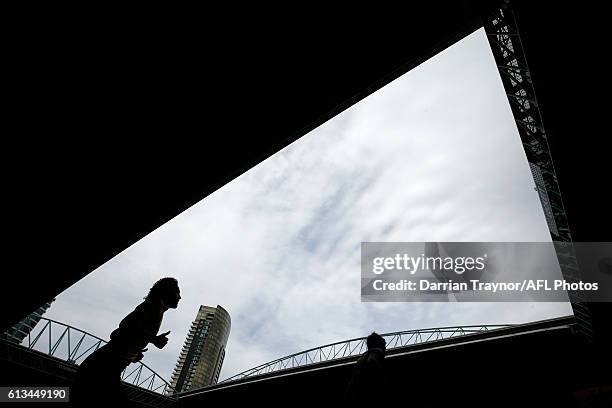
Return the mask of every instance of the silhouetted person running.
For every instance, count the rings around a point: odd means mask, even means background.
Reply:
[[[373,407],[385,401],[387,397],[385,393],[388,391],[387,377],[384,362],[386,343],[383,337],[374,332],[366,338],[366,342],[368,349],[359,359],[354,366],[352,376],[346,389],[345,402],[345,407]]]
[[[177,308],[180,298],[180,291],[177,280],[173,278],[163,278],[156,282],[150,290],[144,301],[140,304],[120,322],[119,327],[111,333],[109,342],[88,356],[79,367],[75,383],[71,391],[71,400],[80,405],[93,402],[127,402],[127,398],[121,390],[121,373],[130,364],[141,360],[148,344],[151,343],[161,350],[167,343],[170,331],[157,335],[165,310]]]

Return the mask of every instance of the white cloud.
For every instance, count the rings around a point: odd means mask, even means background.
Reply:
[[[167,311],[161,331],[172,330],[169,343],[163,351],[150,347],[145,360],[164,377],[169,379],[189,326],[200,304],[221,305],[231,313],[232,327],[221,379],[270,360],[314,346],[365,335],[374,330],[381,332],[449,325],[522,322],[571,314],[568,304],[524,303],[393,303],[360,303],[360,241],[550,241],[548,230],[515,125],[483,30],[479,30],[318,128],[222,188],[122,252],[62,294],[49,311],[49,316],[106,338],[121,319],[137,305],[154,281],[163,276],[178,277],[183,297],[178,310]]]

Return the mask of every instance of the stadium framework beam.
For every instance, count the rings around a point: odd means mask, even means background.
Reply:
[[[510,1],[506,0],[494,7],[484,10],[482,14],[483,25],[500,74],[501,79],[512,110],[543,209],[551,236],[554,243],[564,279],[569,282],[579,282],[580,278],[577,260],[571,244],[572,238],[561,195],[557,178],[537,100],[515,16]],[[592,328],[590,314],[586,301],[575,292],[568,292],[569,297],[577,324],[578,331],[592,338]]]

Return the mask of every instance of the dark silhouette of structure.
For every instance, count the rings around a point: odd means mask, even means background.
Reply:
[[[127,397],[123,393],[120,386],[121,382],[120,375],[130,364],[140,361],[147,350],[146,346],[150,343],[161,349],[167,344],[169,331],[158,335],[164,312],[171,308],[176,308],[180,299],[180,291],[177,280],[173,278],[162,278],[153,285],[144,301],[140,304],[120,322],[119,327],[111,333],[109,342],[87,357],[80,366],[72,390],[72,400],[77,404],[94,398],[108,402],[127,401]]]
[[[374,332],[367,337],[366,343],[368,350],[359,359],[355,364],[351,378],[346,391],[345,404],[348,407],[375,406],[383,401],[387,388],[387,381],[385,372],[384,361],[386,346],[386,342],[383,337]]]

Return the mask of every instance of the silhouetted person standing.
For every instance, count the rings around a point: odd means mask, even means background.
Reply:
[[[388,390],[387,378],[384,363],[386,344],[385,338],[374,332],[366,339],[368,350],[359,359],[354,366],[352,376],[346,389],[345,402],[345,406],[350,407],[372,407],[383,402],[387,399],[386,393]]]
[[[163,278],[156,282],[150,290],[144,301],[140,304],[120,322],[119,327],[111,333],[109,342],[87,357],[79,367],[76,380],[71,393],[71,399],[76,403],[97,402],[101,401],[108,402],[127,401],[126,397],[121,390],[121,374],[128,365],[141,360],[148,344],[151,343],[161,350],[167,343],[169,331],[159,335],[157,333],[161,325],[164,311],[177,308],[180,298],[180,291],[177,280],[173,278]]]

